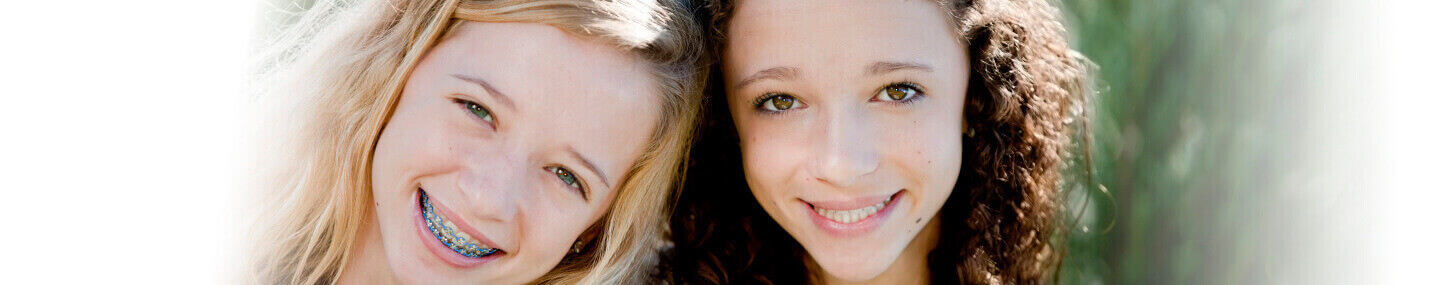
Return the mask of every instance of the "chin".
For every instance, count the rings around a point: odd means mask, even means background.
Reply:
[[[427,256],[419,254],[423,249],[417,241],[405,240],[406,244],[400,247],[406,249],[399,252],[389,252],[388,264],[395,280],[403,284],[450,284],[458,282],[451,276],[457,272],[447,272],[437,265],[435,260],[427,260]]]
[[[854,258],[846,258],[842,260],[828,260],[827,264],[825,260],[819,259],[816,261],[825,274],[832,276],[838,279],[853,282],[857,282],[871,280],[883,273],[889,266],[892,262],[883,262],[872,259]]]
[[[895,262],[902,250],[902,245],[895,249],[893,245],[874,246],[868,247],[847,245],[848,243],[833,241],[819,241],[826,246],[815,247],[805,246],[806,250],[814,261],[825,273],[841,280],[856,282],[870,280],[882,274]]]

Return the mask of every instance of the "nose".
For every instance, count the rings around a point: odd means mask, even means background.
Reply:
[[[474,158],[462,172],[458,187],[470,203],[472,209],[466,209],[478,218],[503,222],[513,220],[519,210],[521,201],[524,197],[529,179],[525,177],[527,167],[520,166],[522,161],[511,155],[495,154],[493,155]]]
[[[825,182],[838,187],[846,187],[852,185],[858,178],[875,171],[880,162],[875,143],[876,132],[874,124],[866,121],[859,110],[835,110],[824,117],[819,124],[821,133],[816,140],[814,149],[816,153],[810,163],[811,175]]]

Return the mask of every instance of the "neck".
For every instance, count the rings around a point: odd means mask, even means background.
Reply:
[[[901,253],[897,259],[884,272],[872,279],[855,282],[841,280],[825,271],[815,262],[811,259],[806,258],[809,272],[822,272],[817,277],[817,284],[929,284],[930,282],[927,258],[929,253],[937,246],[939,238],[939,223],[936,216],[921,230]]]
[[[350,255],[337,279],[337,284],[364,284],[376,282],[376,280],[394,280],[392,273],[388,268],[387,259],[384,251],[380,234],[377,227],[377,218],[371,210],[361,228],[355,244],[350,247]]]

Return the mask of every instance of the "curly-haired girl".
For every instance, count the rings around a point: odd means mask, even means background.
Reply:
[[[665,277],[680,284],[919,283],[1035,284],[1051,282],[1062,250],[1051,243],[1058,226],[1060,174],[1069,141],[1068,112],[1083,99],[1086,62],[1068,47],[1056,8],[1041,0],[975,0],[957,1],[711,1],[708,5],[716,54],[720,55],[702,139],[695,146],[690,175],[671,222],[675,245]]]

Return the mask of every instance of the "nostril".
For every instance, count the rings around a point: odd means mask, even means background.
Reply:
[[[830,184],[841,187],[848,186],[860,177],[873,172],[877,169],[877,163],[876,159],[866,157],[869,155],[854,154],[842,156],[827,156],[816,163],[812,167],[814,170],[813,176],[818,179]]]

